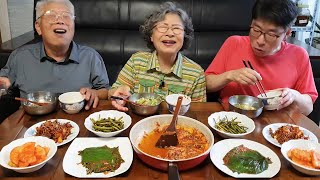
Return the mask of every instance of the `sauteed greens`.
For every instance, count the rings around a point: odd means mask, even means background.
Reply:
[[[248,127],[241,125],[241,122],[237,121],[234,121],[238,118],[237,117],[233,118],[232,117],[230,121],[227,117],[226,115],[224,118],[220,119],[220,117],[219,116],[219,120],[217,123],[214,118],[213,120],[216,122],[215,127],[216,128],[222,131],[234,134],[237,134],[246,133]]]
[[[258,174],[268,169],[268,165],[272,163],[270,159],[263,156],[258,152],[254,150],[252,150],[242,145],[241,145],[234,148],[227,153],[223,159],[224,162],[227,167],[234,172],[243,173],[254,174]]]
[[[100,114],[97,120],[90,118],[93,124],[93,128],[95,131],[108,132],[112,132],[120,130],[124,128],[124,121],[121,119],[123,119],[122,115],[119,119],[109,117],[107,118],[100,118]]]
[[[101,147],[93,147],[87,148],[81,151],[79,151],[79,154],[82,158],[81,163],[87,170],[87,174],[91,174],[92,172],[97,173],[104,172],[106,173],[110,171],[112,172],[119,168],[120,166],[124,161],[121,156],[119,152],[119,147],[110,148],[107,146],[103,146]]]

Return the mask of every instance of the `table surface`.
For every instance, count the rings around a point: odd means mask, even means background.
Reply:
[[[253,133],[249,134],[244,138],[258,142],[265,145],[271,149],[279,156],[281,163],[281,168],[279,172],[274,178],[277,179],[298,179],[302,178],[307,179],[319,179],[320,177],[307,176],[295,170],[286,159],[282,156],[279,148],[269,143],[262,135],[262,129],[269,124],[282,122],[287,123],[296,124],[309,130],[315,134],[319,140],[320,136],[319,127],[313,121],[301,114],[296,105],[292,105],[284,109],[277,111],[264,111],[259,117],[254,119],[256,128]],[[86,117],[95,112],[102,110],[107,110],[114,109],[109,101],[100,101],[98,108],[87,111],[84,110],[77,114],[73,115],[66,114],[62,109],[48,115],[40,116],[30,116],[20,109],[5,120],[0,126],[0,149],[15,139],[22,138],[26,130],[33,125],[41,121],[49,119],[69,119],[79,124],[80,130],[78,137],[96,137],[93,133],[89,132],[84,126],[84,121]],[[64,156],[70,144],[70,143],[59,147],[55,156],[41,169],[32,173],[26,174],[20,174],[10,170],[0,167],[0,179],[8,179],[43,179],[77,179],[63,172],[62,164]],[[139,180],[150,179],[168,179],[167,173],[153,168],[143,163],[134,152],[134,159],[132,164],[128,171],[113,178],[116,179],[135,179]],[[193,168],[179,173],[182,180],[219,179],[234,179],[215,167],[208,156],[204,162]],[[205,103],[192,103],[190,109],[185,116],[197,119],[209,127],[207,119],[211,113],[225,110],[221,104],[213,102]],[[132,119],[132,123],[130,127],[118,136],[128,137],[130,130],[133,125],[144,117],[128,112]],[[169,114],[165,103],[162,103],[158,114]],[[213,131],[215,142],[223,139]]]

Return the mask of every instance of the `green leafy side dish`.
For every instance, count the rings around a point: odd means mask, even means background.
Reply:
[[[136,103],[141,105],[154,106],[155,106],[161,103],[162,102],[162,98],[159,96],[156,98],[150,98],[152,97],[148,98],[142,97],[137,100]]]
[[[234,172],[241,173],[254,174],[258,174],[268,169],[268,165],[272,163],[270,159],[263,156],[258,152],[254,150],[252,150],[242,145],[241,145],[234,148],[227,153],[223,159],[224,162],[227,167]]]
[[[91,174],[92,172],[97,173],[103,172],[107,173],[109,172],[113,172],[120,167],[121,163],[125,162],[124,161],[121,156],[119,152],[119,147],[110,148],[107,146],[104,146],[100,147],[93,147],[87,148],[81,151],[79,151],[79,154],[82,158],[81,163],[87,170],[87,174]]]

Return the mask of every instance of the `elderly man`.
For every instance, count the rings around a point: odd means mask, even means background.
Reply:
[[[259,79],[266,90],[278,89],[282,89],[282,94],[281,103],[278,109],[284,108],[294,102],[296,103],[303,114],[308,115],[313,109],[313,104],[318,96],[313,77],[312,71],[308,54],[304,49],[295,45],[285,42],[286,38],[291,32],[290,28],[297,16],[297,8],[291,0],[257,0],[252,11],[252,19],[249,36],[233,36],[227,39],[206,71],[207,91],[220,91],[220,96],[223,102],[227,102],[229,97],[236,94],[246,94],[255,96],[259,94],[254,85]],[[250,60],[255,70],[244,67],[243,60]]]
[[[19,88],[22,98],[28,93],[36,91],[50,91],[56,93],[62,93],[70,91],[79,91],[84,95],[87,102],[85,109],[88,110],[91,106],[94,108],[98,105],[99,99],[106,99],[108,95],[109,81],[104,63],[101,56],[93,49],[88,47],[79,45],[72,41],[74,34],[75,24],[74,7],[69,0],[42,0],[37,3],[36,8],[36,15],[37,19],[35,23],[35,28],[38,34],[42,37],[42,41],[38,43],[24,46],[15,50],[10,56],[6,66],[0,70],[0,83],[5,84],[5,87],[14,86]]]

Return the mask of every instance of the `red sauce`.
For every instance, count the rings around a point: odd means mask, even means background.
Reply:
[[[150,155],[161,158],[168,159],[185,159],[189,158],[194,157],[201,154],[206,151],[209,147],[209,143],[204,134],[194,128],[190,127],[181,127],[177,126],[177,134],[179,143],[177,146],[173,146],[164,148],[159,148],[155,146],[156,143],[166,128],[161,129],[157,128],[148,134],[144,136],[138,146],[142,151]]]

